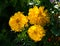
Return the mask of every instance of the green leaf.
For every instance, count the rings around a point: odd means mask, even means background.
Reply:
[[[13,6],[14,8],[16,6],[17,2],[17,0],[10,0],[10,2]]]
[[[55,36],[60,36],[60,30],[57,29],[55,25],[54,28],[53,26],[51,30],[52,32]]]

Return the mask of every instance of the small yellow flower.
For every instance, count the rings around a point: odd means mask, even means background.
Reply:
[[[33,25],[35,26],[31,26],[28,30],[28,32],[27,32],[30,38],[35,41],[35,42],[43,40],[42,39],[44,35],[45,37],[45,31],[42,26],[38,25]]]
[[[39,11],[37,6],[33,7],[35,8],[30,8],[29,10],[28,17],[30,24],[36,24],[37,19]]]
[[[44,10],[44,6],[40,6],[39,9],[37,6],[33,6],[35,7],[29,9],[28,18],[30,24],[35,24],[43,26],[47,23],[49,23],[50,19],[48,14],[47,11],[48,10]]]
[[[40,6],[39,9],[39,16],[43,17],[42,18],[43,25],[44,24],[49,23],[50,22],[50,18],[48,14],[48,10],[44,10],[44,6]]]
[[[18,12],[13,15],[15,16],[10,17],[9,24],[10,28],[11,26],[12,31],[19,32],[20,32],[22,28],[25,28],[23,27],[27,24],[28,20],[26,17],[25,15],[24,17],[24,14],[20,12]]]

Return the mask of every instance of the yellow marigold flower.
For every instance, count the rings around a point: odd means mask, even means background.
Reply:
[[[9,25],[13,31],[18,32],[20,32],[22,28],[25,28],[23,27],[27,24],[28,20],[26,17],[25,15],[24,17],[24,14],[20,12],[18,12],[13,15],[15,16],[10,17],[9,24]]]
[[[41,15],[44,11],[44,6],[40,6],[39,8],[39,12]]]
[[[43,40],[42,39],[44,35],[45,37],[45,31],[42,26],[38,25],[33,25],[35,26],[31,26],[28,30],[28,32],[27,32],[30,38],[35,41],[35,42]]]
[[[44,10],[44,6],[40,6],[42,7],[39,7],[39,16],[42,17],[42,22],[41,20],[42,24],[43,25],[50,22],[50,18],[48,14],[48,10]]]
[[[39,10],[37,6],[33,7],[35,8],[31,8],[29,9],[28,18],[30,20],[30,24],[36,24],[37,19],[36,19],[38,16]]]
[[[31,25],[32,24],[38,24],[42,26],[43,26],[50,21],[49,18],[47,11],[48,10],[44,10],[44,6],[40,6],[39,9],[37,6],[33,6],[35,7],[29,9],[28,18],[28,19]]]

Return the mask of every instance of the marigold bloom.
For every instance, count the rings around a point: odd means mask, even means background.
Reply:
[[[45,31],[42,26],[38,25],[33,25],[35,26],[31,26],[28,30],[28,32],[27,32],[30,38],[35,41],[35,42],[43,40],[42,39],[44,35],[45,37]]]
[[[46,10],[44,10],[44,6],[40,6],[42,7],[39,7],[39,16],[41,17],[41,21],[40,19],[41,23],[39,24],[44,25],[45,25],[45,24],[50,22],[50,18],[48,14],[48,11]]]
[[[25,28],[23,27],[27,24],[28,20],[26,17],[25,15],[24,17],[24,14],[20,12],[18,12],[13,15],[15,16],[10,17],[9,24],[9,25],[13,31],[18,32],[20,32],[22,28]]]
[[[36,24],[37,19],[39,11],[37,6],[33,7],[35,8],[31,8],[29,9],[28,18],[30,21],[29,20],[30,24]]]
[[[33,6],[35,7],[29,9],[28,18],[28,19],[31,25],[32,24],[37,24],[43,26],[47,23],[49,23],[50,20],[48,19],[50,19],[48,15],[47,11],[46,9],[45,11],[43,6],[41,6],[38,8],[37,6]]]

